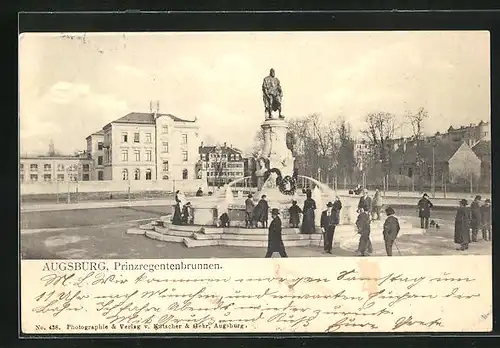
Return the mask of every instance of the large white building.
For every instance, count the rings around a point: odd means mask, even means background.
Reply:
[[[93,180],[187,180],[196,179],[196,165],[199,159],[198,150],[200,144],[199,135],[199,127],[196,120],[185,120],[170,114],[132,112],[104,126],[102,130],[87,137],[87,151],[94,162],[95,172],[92,176]]]

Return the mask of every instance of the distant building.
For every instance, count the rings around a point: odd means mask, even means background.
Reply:
[[[26,156],[20,158],[20,180],[22,183],[37,182],[68,181],[90,181],[93,168],[93,161],[85,157],[77,156],[42,156],[34,157]]]
[[[483,140],[473,145],[472,149],[481,161],[481,181],[483,186],[491,190],[491,140]]]
[[[203,165],[204,170],[206,170],[206,175],[208,184],[213,186],[226,184],[242,178],[244,177],[244,161],[241,150],[228,146],[225,142],[223,146],[204,146],[203,142],[199,148],[199,158]]]
[[[366,139],[360,139],[354,143],[354,154],[356,162],[359,168],[362,169],[363,166],[367,159],[371,153],[371,149],[370,142]]]
[[[456,142],[466,142],[469,146],[473,147],[477,143],[482,140],[490,140],[490,123],[481,121],[477,125],[473,124],[469,124],[468,126],[462,126],[458,128],[454,128],[450,126],[447,132],[440,137],[444,140],[450,140]]]
[[[182,119],[174,115],[155,112],[146,113],[132,112],[108,124],[103,127],[103,180],[185,180],[196,179],[196,165],[198,161],[199,129],[196,119],[194,121]],[[97,143],[97,150],[92,152],[92,159],[98,163],[100,154],[99,145],[100,134],[95,133],[87,138],[87,144],[93,148],[93,144]],[[99,181],[99,168],[96,175]]]
[[[104,130],[100,130],[86,137],[87,144],[87,148],[86,152],[88,157],[93,160],[93,166],[94,170],[91,172],[91,180],[104,180]]]

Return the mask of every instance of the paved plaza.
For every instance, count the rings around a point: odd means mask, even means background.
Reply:
[[[170,243],[152,240],[140,235],[128,235],[124,232],[129,228],[170,213],[171,205],[147,205],[109,208],[51,211],[26,211],[21,213],[21,250],[23,258],[36,259],[89,259],[130,258],[150,259],[167,258],[249,258],[264,257],[265,248],[216,246],[212,247],[186,248],[182,243]],[[397,241],[398,249],[394,248],[394,255],[442,255],[459,254],[453,241],[453,226],[454,212],[449,210],[435,211],[433,218],[439,218],[441,229],[430,229],[423,235],[402,235]],[[322,246],[286,248],[290,257],[314,257],[355,256],[351,251],[341,249],[337,243],[331,255],[322,254]],[[471,244],[466,254],[491,254],[491,243],[481,241]],[[400,216],[417,227],[418,222],[415,209],[402,208],[397,211]],[[374,256],[385,256],[384,246],[379,242],[374,242]]]

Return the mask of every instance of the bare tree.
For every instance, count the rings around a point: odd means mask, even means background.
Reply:
[[[264,132],[262,128],[255,133],[254,138],[253,144],[249,152],[250,152],[251,156],[256,157],[259,155],[261,150],[262,150],[264,142]]]
[[[365,120],[367,128],[361,132],[367,137],[372,148],[373,159],[377,162],[381,163],[384,175],[387,175],[390,171],[390,142],[394,137],[396,118],[394,114],[387,112],[373,112],[375,113],[370,113],[366,116]]]
[[[338,135],[338,151],[337,164],[342,178],[347,180],[351,183],[356,165],[356,160],[354,152],[354,141],[352,137],[352,132],[350,124],[344,119],[340,119],[337,126],[336,131]]]
[[[416,145],[416,165],[418,177],[418,183],[419,191],[422,191],[423,182],[422,169],[423,163],[422,158],[423,134],[422,130],[424,121],[429,117],[427,110],[422,107],[417,110],[416,114],[411,112],[412,111],[407,111],[405,118],[411,125],[412,129],[412,138]]]

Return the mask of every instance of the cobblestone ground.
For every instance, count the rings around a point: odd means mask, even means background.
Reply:
[[[132,258],[149,259],[190,258],[250,258],[263,257],[266,250],[262,248],[226,247],[220,246],[215,247],[187,248],[179,243],[168,243],[155,241],[140,235],[128,235],[124,232],[130,227],[136,226],[140,223],[168,213],[169,207],[143,207],[99,209],[52,212],[44,212],[22,213],[21,228],[26,231],[21,234],[21,254],[23,258],[38,259],[59,259]],[[471,244],[467,253],[455,251],[456,246],[453,242],[452,220],[454,212],[441,212],[440,216],[441,226],[440,230],[430,229],[425,235],[406,235],[399,238],[393,252],[394,256],[469,254],[491,254],[491,243],[483,241]],[[321,246],[287,248],[290,257],[314,257],[355,256],[351,251],[343,250],[336,244],[332,255],[323,255]],[[374,256],[385,256],[384,246],[379,242],[373,242]],[[406,220],[414,224],[418,223],[417,218],[407,217]],[[400,216],[413,214],[412,210],[399,212]]]

